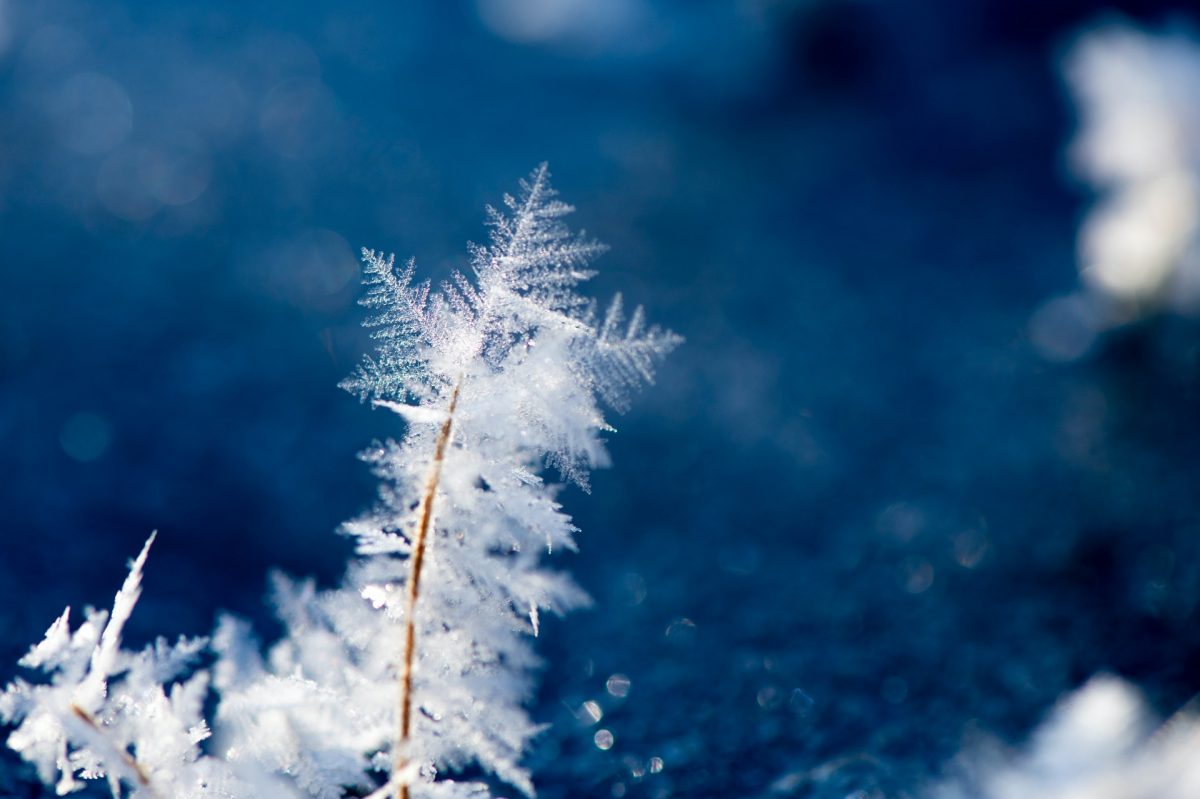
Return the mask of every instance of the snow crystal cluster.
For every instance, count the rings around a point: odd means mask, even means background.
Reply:
[[[17,726],[7,741],[62,795],[82,786],[81,780],[106,779],[115,797],[220,797],[481,796],[497,781],[531,797],[534,786],[520,759],[539,728],[525,712],[538,662],[530,643],[543,612],[562,613],[588,601],[570,578],[543,565],[543,554],[573,547],[574,526],[555,499],[556,487],[544,474],[546,467],[586,489],[588,470],[605,464],[603,402],[619,411],[680,338],[645,322],[640,307],[626,319],[619,295],[603,313],[576,292],[602,245],[570,231],[562,218],[574,209],[557,199],[544,164],[522,183],[519,197],[505,197],[506,211],[488,209],[491,243],[471,248],[473,276],[458,274],[438,289],[413,281],[414,267],[366,250],[366,304],[378,347],[343,387],[407,419],[408,435],[365,454],[382,481],[378,506],[344,526],[360,553],[336,590],[317,591],[311,582],[275,578],[274,603],[287,633],[263,654],[245,622],[223,617],[210,640],[159,641],[138,654],[120,648],[121,629],[136,602],[150,541],[134,562],[110,614],[89,610],[85,623],[72,633],[66,612],[20,663],[46,673],[46,682],[15,680],[0,697],[0,719]],[[201,717],[211,685],[216,700],[212,719]],[[484,774],[489,782],[454,780],[467,770]]]
[[[1200,314],[1200,43],[1188,32],[1149,33],[1126,25],[1112,24],[1086,31],[1074,44],[1064,62],[1064,76],[1079,108],[1080,128],[1069,154],[1072,172],[1099,194],[1079,231],[1078,254],[1083,291],[1051,302],[1033,319],[1033,340],[1048,357],[1067,361],[1083,353],[1103,330],[1161,313]]]

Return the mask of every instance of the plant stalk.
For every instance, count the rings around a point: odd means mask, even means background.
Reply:
[[[434,456],[419,507],[416,533],[410,558],[410,570],[407,588],[404,647],[401,663],[399,708],[400,724],[393,769],[393,773],[399,774],[408,764],[407,750],[411,737],[412,689],[415,653],[415,609],[420,590],[420,583],[429,530],[433,513],[433,505],[439,483],[446,448],[450,438],[453,420],[462,381],[460,377],[453,390],[447,410],[447,416],[440,429],[435,446]],[[409,799],[408,781],[404,780],[396,789],[396,799]]]
[[[139,784],[153,799],[157,799],[158,795],[153,788],[148,775],[141,765],[131,754],[115,744],[111,744],[113,749],[117,754],[126,768],[133,774]],[[76,704],[72,703],[70,709],[75,716],[98,735],[107,741],[107,737],[99,722],[90,712]]]

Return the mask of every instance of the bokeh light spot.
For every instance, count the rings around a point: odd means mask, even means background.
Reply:
[[[606,684],[606,689],[609,694],[618,698],[623,698],[628,695],[631,685],[631,680],[626,676],[622,674],[614,674],[607,679]]]
[[[64,452],[76,461],[83,462],[90,462],[102,457],[109,448],[112,441],[112,428],[110,422],[103,416],[90,412],[78,412],[67,419],[60,432],[60,443]]]
[[[108,152],[121,143],[133,129],[133,106],[125,88],[109,77],[97,73],[85,72],[70,77],[49,100],[49,107],[58,140],[68,149],[81,154],[92,155]]]

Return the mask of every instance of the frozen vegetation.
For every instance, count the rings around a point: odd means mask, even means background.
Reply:
[[[408,434],[364,454],[382,481],[377,507],[343,526],[358,548],[339,588],[318,592],[312,582],[275,578],[274,602],[286,635],[263,654],[245,622],[224,617],[210,640],[158,641],[139,653],[121,649],[121,631],[140,595],[141,577],[153,536],[136,559],[110,613],[88,610],[84,624],[72,631],[68,610],[20,663],[44,674],[41,681],[14,680],[0,698],[0,717],[17,726],[7,742],[62,794],[90,779],[106,779],[114,797],[340,797],[346,795],[485,796],[497,781],[530,797],[534,786],[521,758],[540,727],[526,713],[538,662],[530,643],[543,612],[559,614],[589,602],[569,576],[545,566],[544,555],[574,547],[572,520],[562,511],[545,467],[586,489],[588,472],[608,462],[601,435],[610,432],[599,403],[621,410],[680,338],[646,322],[640,307],[626,317],[619,295],[603,311],[576,292],[603,246],[568,229],[563,219],[573,208],[557,199],[543,164],[499,210],[489,208],[490,244],[471,247],[471,276],[457,274],[439,289],[413,281],[414,266],[365,250],[367,305],[378,348],[343,385],[361,398],[404,417]],[[214,714],[202,717],[210,686],[215,691]],[[456,781],[465,772],[481,774],[480,780]]]

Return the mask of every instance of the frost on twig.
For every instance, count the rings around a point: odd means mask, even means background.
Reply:
[[[136,796],[155,798],[237,796],[244,785],[220,763],[201,755],[198,744],[210,735],[202,713],[209,675],[201,670],[180,681],[174,681],[189,670],[206,643],[203,639],[181,638],[175,645],[160,639],[136,654],[121,648],[121,632],[140,597],[143,566],[155,536],[151,536],[134,562],[109,612],[87,609],[83,625],[71,632],[69,607],[49,628],[43,640],[22,659],[19,665],[45,673],[48,682],[13,681],[0,696],[0,720],[17,725],[6,743],[36,767],[40,778],[62,794],[83,788],[83,780],[106,779],[115,798],[123,796],[122,783]]]
[[[379,785],[378,771],[394,796],[476,796],[488,787],[444,778],[469,766],[529,796],[534,792],[530,776],[519,761],[539,728],[525,711],[538,661],[529,644],[542,612],[562,613],[589,601],[573,581],[543,565],[543,552],[574,548],[574,528],[542,473],[547,467],[585,488],[589,469],[608,463],[601,435],[608,430],[599,402],[623,410],[635,388],[652,380],[656,365],[681,339],[646,322],[640,307],[626,320],[619,296],[603,315],[576,288],[594,274],[589,264],[605,247],[565,225],[571,207],[557,199],[543,164],[504,203],[504,210],[488,209],[490,244],[471,246],[471,274],[456,274],[436,290],[427,282],[414,283],[414,262],[398,267],[392,257],[364,250],[367,319],[378,348],[342,386],[366,401],[400,414],[409,424],[405,438],[375,448],[364,456],[383,480],[377,507],[342,528],[357,541],[360,560],[351,566],[340,589],[324,592],[280,582],[276,601],[288,632],[264,663],[230,669],[220,713],[228,745],[239,755],[294,775],[313,797],[340,797],[339,787]],[[221,639],[228,651],[246,647]]]
[[[609,430],[599,402],[621,410],[680,338],[645,322],[640,307],[626,321],[619,295],[603,315],[575,289],[593,274],[587,265],[604,247],[570,231],[562,219],[573,209],[557,199],[544,164],[505,203],[508,212],[488,210],[491,244],[471,248],[472,275],[457,275],[438,289],[413,281],[415,266],[364,250],[369,320],[378,347],[342,387],[406,419],[408,434],[364,455],[382,480],[377,507],[343,526],[359,551],[338,589],[318,592],[312,582],[274,578],[274,603],[286,635],[263,655],[246,623],[221,618],[211,644],[212,670],[195,667],[208,642],[198,639],[160,640],[137,654],[121,649],[121,632],[140,595],[142,571],[152,538],[135,561],[110,613],[88,610],[84,624],[72,633],[66,611],[20,663],[46,674],[47,682],[13,681],[0,696],[0,720],[17,725],[7,742],[64,794],[90,779],[106,779],[115,798],[159,799],[371,796],[482,797],[498,782],[532,797],[532,780],[520,760],[540,728],[525,712],[538,662],[530,645],[544,611],[562,613],[589,601],[568,576],[544,567],[543,553],[573,548],[575,528],[556,500],[557,487],[546,479],[547,468],[586,489],[589,470],[608,462],[601,435]],[[210,684],[217,696],[212,736],[202,716]],[[470,783],[452,778],[465,770],[486,775]]]

